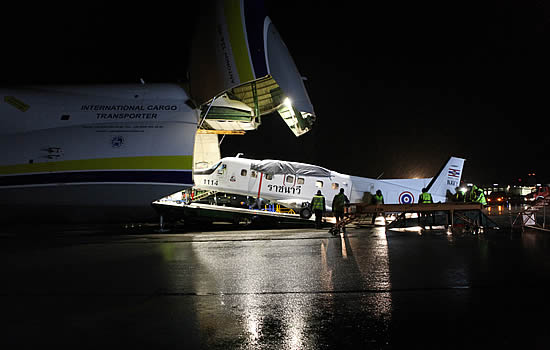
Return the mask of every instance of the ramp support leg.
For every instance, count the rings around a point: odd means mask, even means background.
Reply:
[[[164,228],[164,219],[162,214],[160,214],[159,223],[159,229],[154,231],[157,232],[162,233],[166,232],[168,232],[171,230]]]

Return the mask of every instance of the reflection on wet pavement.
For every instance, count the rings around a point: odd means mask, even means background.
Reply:
[[[488,343],[493,346],[547,345],[548,338],[537,318],[547,316],[549,309],[546,302],[550,272],[549,236],[539,233],[507,234],[455,237],[451,235],[385,231],[384,227],[348,229],[348,235],[333,237],[324,231],[279,231],[216,233],[175,236],[104,237],[94,242],[65,237],[39,242],[16,238],[3,240],[0,269],[5,282],[0,306],[9,322],[5,328],[8,344],[32,344],[38,339],[44,344],[100,346],[104,344],[177,345],[193,348],[242,349],[314,349],[347,346],[366,348],[398,348],[405,346],[459,348]],[[529,332],[539,332],[534,337],[523,336]],[[36,334],[33,339],[24,334]]]

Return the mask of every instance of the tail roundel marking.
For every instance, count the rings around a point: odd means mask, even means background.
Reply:
[[[399,203],[402,204],[410,204],[414,203],[414,196],[411,192],[407,191],[403,191],[399,196]]]

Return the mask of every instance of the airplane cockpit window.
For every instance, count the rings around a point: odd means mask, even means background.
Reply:
[[[246,169],[242,169],[241,172],[241,176],[246,176],[247,174],[247,170]]]
[[[293,183],[294,181],[294,176],[290,175],[287,175],[286,178],[286,182],[289,183]]]
[[[251,172],[251,178],[257,178],[257,172],[253,170]]]
[[[219,176],[220,175],[223,175],[224,174],[227,167],[227,165],[226,164],[222,164],[222,165],[218,171]]]
[[[333,190],[337,190],[339,188],[339,184],[337,183],[332,183],[332,188]]]
[[[299,185],[303,185],[305,182],[304,178],[298,178],[297,180],[297,184]]]
[[[221,162],[219,162],[207,169],[201,169],[197,167],[195,169],[193,172],[194,174],[199,175],[209,175],[211,174],[220,166]]]
[[[323,186],[323,181],[317,180],[315,185],[317,186],[315,187],[322,188]]]
[[[271,180],[273,179],[273,175],[271,174],[265,174],[266,181],[267,180]]]

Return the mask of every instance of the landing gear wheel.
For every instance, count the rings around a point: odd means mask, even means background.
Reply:
[[[312,215],[312,211],[309,208],[305,207],[307,208],[302,208],[300,211],[300,217],[305,219],[309,219]]]

